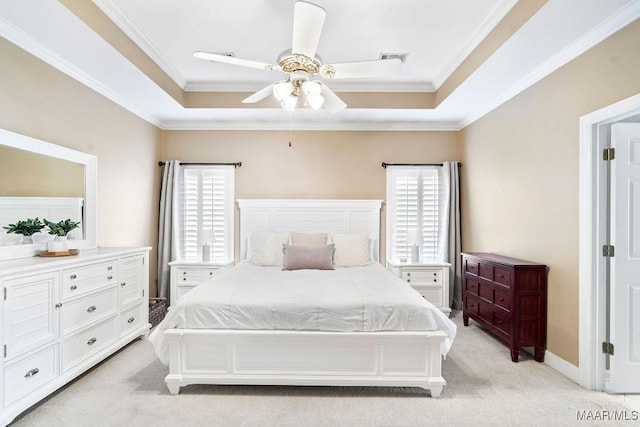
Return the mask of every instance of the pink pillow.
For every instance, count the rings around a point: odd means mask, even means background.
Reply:
[[[283,244],[284,253],[283,270],[315,269],[320,270],[331,270],[335,269],[333,262],[333,256],[335,248],[333,244],[322,246],[304,246]]]

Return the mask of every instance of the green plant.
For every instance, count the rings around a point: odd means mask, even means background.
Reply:
[[[8,226],[4,226],[3,229],[7,230],[7,233],[21,234],[24,236],[31,236],[44,228],[45,224],[42,223],[38,217],[35,218],[17,221],[15,224],[8,224]]]
[[[60,236],[67,236],[68,233],[73,230],[79,226],[80,222],[75,222],[68,219],[56,223],[46,220],[48,219],[43,219],[44,222],[49,229],[49,234]]]

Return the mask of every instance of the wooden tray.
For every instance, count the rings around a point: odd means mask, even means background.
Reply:
[[[44,257],[52,257],[71,256],[76,255],[80,252],[79,251],[78,249],[70,249],[67,251],[53,252],[43,251],[39,253],[39,256]]]

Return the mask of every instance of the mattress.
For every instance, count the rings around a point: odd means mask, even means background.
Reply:
[[[386,331],[422,331],[443,330],[448,337],[442,347],[442,354],[446,355],[456,334],[456,326],[451,320],[410,286],[385,269],[380,263],[374,263],[360,267],[337,268],[333,270],[306,270],[282,271],[280,267],[258,266],[245,261],[195,288],[172,305],[165,318],[155,329],[149,337],[159,358],[167,364],[168,346],[161,332],[168,329],[296,330],[305,331],[367,332]]]

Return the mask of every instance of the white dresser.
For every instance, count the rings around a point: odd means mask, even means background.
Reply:
[[[421,263],[398,263],[387,261],[387,268],[392,272],[403,280],[407,282],[415,289],[426,299],[432,303],[448,316],[451,312],[449,305],[449,274],[450,264],[445,262]]]
[[[2,322],[0,337],[2,344],[2,368],[0,372],[2,412],[0,425],[6,425],[23,411],[133,340],[148,333],[148,284],[149,280],[148,247],[138,248],[101,248],[83,251],[78,256],[49,258],[34,257],[0,262],[0,283],[3,295],[0,311]]]
[[[221,263],[204,262],[173,261],[169,263],[170,269],[170,304],[172,304],[185,294],[205,281],[210,279],[219,274],[225,269],[234,265],[233,261]]]

